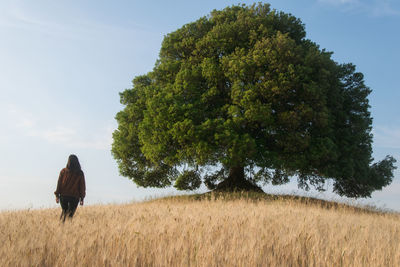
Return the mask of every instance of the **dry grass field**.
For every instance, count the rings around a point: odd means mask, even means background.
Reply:
[[[216,198],[212,196],[207,199],[196,199],[192,197],[174,197],[134,204],[79,207],[74,219],[63,224],[58,221],[60,209],[0,212],[0,266],[400,266],[400,214],[372,212],[337,204],[291,198]]]

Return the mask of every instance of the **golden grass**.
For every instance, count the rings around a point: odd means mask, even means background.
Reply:
[[[264,199],[250,198],[217,198],[211,197],[198,200],[188,197],[164,199],[132,204],[79,207],[73,220],[62,224],[58,219],[61,209],[4,212],[0,212],[0,266],[400,266],[400,216],[396,214],[372,212],[335,204],[328,207],[316,202],[312,204],[292,198]]]

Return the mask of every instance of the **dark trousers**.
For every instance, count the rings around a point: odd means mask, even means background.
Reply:
[[[60,218],[64,222],[67,216],[70,218],[72,218],[75,212],[79,202],[79,199],[75,197],[67,196],[60,196],[60,203],[62,208],[62,212]]]

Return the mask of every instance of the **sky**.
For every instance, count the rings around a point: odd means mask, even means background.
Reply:
[[[165,35],[208,14],[213,10],[239,3],[235,1],[221,0],[121,1],[89,0],[85,1],[19,0],[1,0],[0,6],[0,210],[34,209],[57,207],[53,194],[60,170],[65,167],[69,154],[77,154],[86,177],[87,195],[85,200],[87,205],[131,202],[180,193],[172,188],[161,189],[139,188],[130,180],[119,175],[117,164],[111,154],[112,132],[118,127],[114,117],[123,107],[119,102],[119,92],[132,87],[131,82],[134,77],[151,71],[157,59],[162,40]],[[398,49],[400,42],[400,2],[395,0],[269,0],[272,8],[291,14],[301,19],[306,28],[307,38],[319,44],[321,48],[334,52],[333,59],[340,63],[353,63],[365,76],[365,82],[373,91],[369,97],[373,119],[374,158],[381,161],[388,153],[400,161],[400,109],[397,102],[400,98],[398,87],[400,53]],[[325,193],[299,191],[295,181],[283,186],[268,185],[262,188],[268,193],[297,194],[375,206],[379,208],[400,211],[400,171],[396,169],[394,179],[391,185],[372,194],[372,198],[354,201],[332,194],[332,184],[328,182]],[[240,2],[252,5],[252,0]]]

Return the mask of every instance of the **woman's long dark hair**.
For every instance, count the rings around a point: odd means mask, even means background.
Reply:
[[[67,166],[65,167],[71,171],[81,171],[81,167],[77,156],[73,154],[71,154],[68,159]]]

